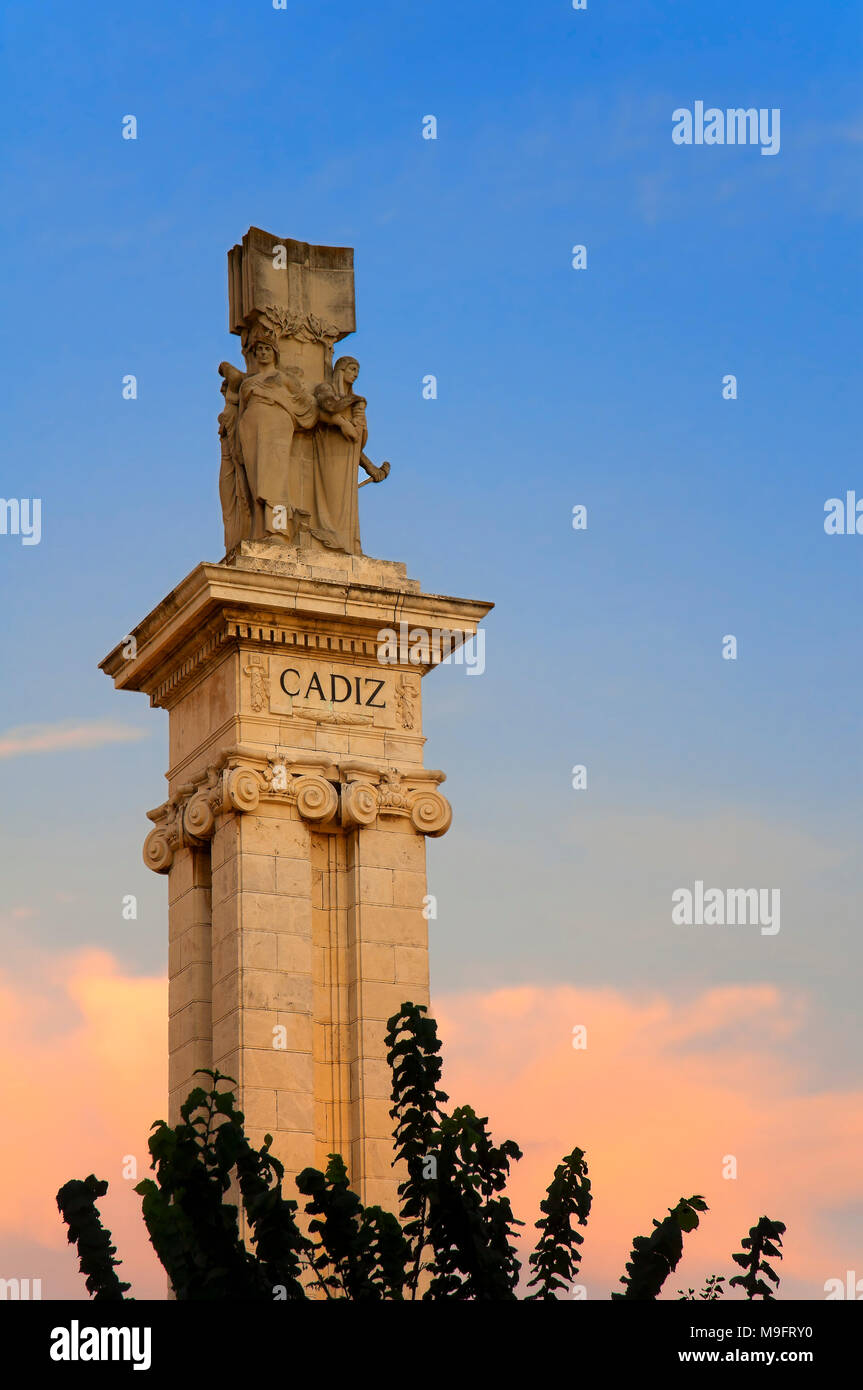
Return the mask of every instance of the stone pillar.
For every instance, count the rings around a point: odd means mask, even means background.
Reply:
[[[212,969],[210,855],[208,848],[185,847],[176,851],[169,869],[169,1109],[176,1116],[189,1091],[202,1080],[193,1076],[197,1068],[211,1068],[213,1064],[212,1019]]]
[[[267,1131],[275,1136],[278,1155],[293,1173],[313,1162],[314,1101],[312,1067],[312,968],[310,831],[288,806],[271,801],[256,805],[254,813],[232,808],[218,817],[213,843],[213,1051],[215,1067],[237,1080],[248,1131],[259,1143]]]
[[[388,1019],[405,1000],[427,1004],[429,996],[428,942],[427,923],[422,911],[426,887],[425,841],[415,823],[399,818],[380,817],[379,828],[364,828],[355,835],[352,846],[354,898],[350,984],[350,1014],[353,1026],[351,1066],[353,1137],[351,1170],[361,1184],[367,1204],[392,1205],[392,1122],[389,1116],[391,1080],[381,1043]],[[440,833],[449,823],[449,806],[440,797]]]
[[[328,551],[245,542],[222,565],[199,565],[101,664],[118,688],[144,692],[170,715],[169,799],[154,811],[143,855],[150,868],[169,875],[170,1113],[174,1121],[200,1066],[212,1066],[236,1079],[249,1135],[258,1144],[268,1132],[289,1176],[339,1151],[364,1202],[397,1208],[385,1042],[386,1021],[405,1000],[428,1003],[425,840],[448,830],[452,811],[439,789],[445,774],[424,767],[420,680],[437,663],[433,633],[447,633],[444,653],[470,637],[491,604],[424,594],[401,565]],[[411,633],[413,646],[381,660],[383,632]]]

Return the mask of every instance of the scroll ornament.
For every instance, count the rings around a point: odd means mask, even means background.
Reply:
[[[144,841],[143,862],[156,873],[168,873],[179,847],[199,847],[213,836],[220,814],[252,814],[263,800],[293,804],[303,819],[322,827],[371,828],[381,816],[405,816],[418,833],[434,837],[444,834],[451,824],[452,810],[448,800],[427,784],[443,781],[443,773],[421,773],[414,779],[392,768],[357,772],[355,767],[346,768],[337,782],[323,774],[323,768],[271,759],[267,765],[247,763],[232,757],[230,764],[220,769],[211,766],[205,777],[180,788],[176,798],[147,814],[155,826]]]
[[[352,780],[343,784],[341,792],[341,819],[344,827],[373,825],[379,813],[379,797],[377,788],[370,784],[359,780]]]
[[[297,809],[304,819],[320,822],[327,822],[335,816],[339,802],[338,793],[334,785],[323,777],[315,776],[305,776],[298,779],[293,788]]]
[[[450,827],[452,820],[452,809],[450,803],[438,792],[429,791],[419,793],[411,802],[411,822],[419,833],[434,837],[444,834]]]

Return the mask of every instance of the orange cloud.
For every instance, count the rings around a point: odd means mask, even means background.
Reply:
[[[73,1248],[67,1245],[54,1194],[66,1180],[93,1172],[110,1181],[109,1193],[99,1206],[124,1263],[120,1272],[139,1297],[164,1298],[165,1278],[147,1239],[133,1182],[121,1174],[129,1156],[136,1158],[139,1179],[148,1172],[147,1140],[153,1119],[164,1116],[167,1081],[167,991],[165,979],[126,976],[107,952],[88,950],[59,956],[27,951],[14,977],[6,970],[0,976],[0,1086],[8,1116],[14,1116],[0,1159],[0,1185],[6,1196],[0,1216],[0,1276],[42,1278],[42,1298],[87,1297]]]
[[[454,1103],[469,1103],[489,1118],[496,1138],[515,1137],[526,1155],[515,1169],[509,1192],[530,1249],[541,1197],[561,1156],[577,1144],[587,1151],[595,1205],[586,1233],[582,1277],[590,1298],[607,1298],[624,1269],[634,1234],[645,1234],[680,1196],[701,1192],[711,1208],[687,1242],[685,1259],[666,1287],[670,1297],[714,1271],[729,1274],[740,1238],[763,1213],[787,1222],[783,1293],[788,1297],[822,1299],[824,1281],[859,1265],[859,1253],[824,1221],[825,1212],[861,1202],[863,1184],[857,1159],[863,1126],[859,1096],[829,1090],[804,1092],[784,1046],[808,1025],[805,1001],[768,985],[708,990],[682,1005],[658,994],[637,998],[611,990],[527,986],[437,997],[433,1004],[444,1045],[444,1085]],[[53,1197],[65,1180],[93,1172],[111,1182],[102,1210],[137,1298],[164,1298],[165,1278],[149,1246],[132,1182],[121,1175],[127,1156],[136,1156],[139,1178],[148,1172],[147,1138],[152,1121],[166,1113],[166,980],[126,975],[108,952],[88,950],[65,954],[26,952],[0,972],[0,1085],[18,1137],[1,1151],[0,1182],[6,1197],[0,1217],[0,1276],[42,1277],[44,1298],[86,1296]],[[726,1154],[737,1158],[739,1177],[728,1181],[721,1176]],[[573,1027],[587,1028],[587,1049],[573,1049]]]
[[[611,990],[528,987],[442,997],[433,1002],[444,1047],[444,1087],[454,1103],[469,1103],[489,1120],[495,1138],[513,1137],[525,1151],[508,1189],[517,1215],[527,1222],[521,1242],[531,1249],[540,1202],[558,1160],[576,1145],[586,1150],[595,1202],[583,1245],[582,1280],[590,1297],[605,1298],[619,1286],[634,1235],[648,1233],[682,1195],[703,1194],[711,1209],[685,1244],[684,1259],[664,1291],[674,1297],[678,1288],[700,1287],[707,1273],[738,1273],[730,1255],[762,1214],[786,1222],[785,1259],[779,1269],[784,1297],[823,1299],[825,1281],[859,1265],[859,1251],[831,1231],[824,1215],[863,1199],[859,1157],[863,1126],[860,1094],[803,1091],[798,1069],[785,1057],[784,1044],[807,1023],[803,1000],[769,986],[710,989],[682,1006],[658,995],[636,999]],[[587,1048],[573,1049],[573,1027],[587,1028]],[[737,1179],[722,1178],[727,1155],[737,1158]]]

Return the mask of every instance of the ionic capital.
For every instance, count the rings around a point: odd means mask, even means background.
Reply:
[[[263,804],[281,803],[295,806],[300,818],[327,830],[371,828],[384,816],[404,817],[419,834],[437,837],[446,832],[452,821],[452,807],[437,789],[445,774],[421,769],[412,773],[358,759],[329,762],[312,753],[286,762],[276,757],[249,756],[237,749],[223,763],[179,788],[173,800],[147,814],[155,824],[144,844],[143,861],[157,873],[168,872],[179,847],[201,847],[215,832],[220,816],[253,813]]]

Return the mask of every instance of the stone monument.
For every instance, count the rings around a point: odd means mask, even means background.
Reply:
[[[222,362],[220,495],[227,553],[220,563],[200,563],[100,664],[119,689],[144,692],[169,714],[168,798],[151,812],[144,862],[169,880],[169,1111],[173,1123],[200,1067],[214,1067],[236,1079],[249,1135],[259,1145],[268,1131],[289,1177],[339,1151],[362,1201],[397,1209],[384,1039],[387,1020],[405,999],[428,1002],[426,837],[444,834],[452,812],[440,789],[445,773],[424,767],[421,680],[440,659],[473,636],[492,604],[425,593],[402,564],[362,555],[358,518],[359,472],[378,483],[391,471],[367,458],[366,400],[354,391],[360,365],[349,355],[333,360],[334,344],[355,329],[353,250],[291,242],[253,228],[229,254],[229,327],[240,339],[245,371]]]

